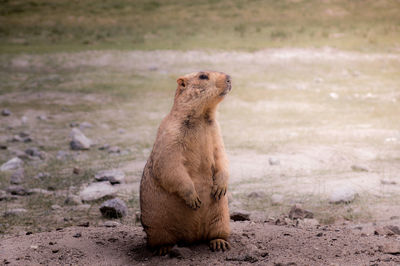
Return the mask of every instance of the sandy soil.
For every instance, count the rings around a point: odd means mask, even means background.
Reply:
[[[161,257],[155,256],[145,246],[145,236],[141,227],[130,227],[122,225],[113,228],[99,227],[71,227],[56,231],[6,238],[0,243],[1,255],[1,263],[13,265],[34,265],[38,264],[53,265],[126,265],[130,264],[151,265],[220,265],[249,264],[254,263],[260,265],[400,265],[400,254],[386,254],[389,245],[400,245],[399,239],[374,235],[367,235],[356,229],[350,229],[344,226],[321,226],[305,228],[298,228],[286,225],[281,226],[270,223],[238,222],[232,222],[233,233],[230,240],[233,248],[227,252],[211,252],[206,244],[193,245],[186,249],[177,248],[182,257],[172,257],[168,255]]]

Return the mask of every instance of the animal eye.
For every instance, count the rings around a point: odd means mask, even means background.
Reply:
[[[201,74],[199,77],[199,79],[206,80],[210,79],[209,78],[206,74]]]

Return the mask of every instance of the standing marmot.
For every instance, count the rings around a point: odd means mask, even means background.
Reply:
[[[178,85],[174,100],[174,104],[170,112],[163,120],[159,128],[153,149],[144,169],[140,187],[141,222],[147,235],[148,245],[152,248],[156,248],[160,255],[168,253],[171,247],[177,243],[191,243],[201,241],[209,241],[211,250],[228,250],[230,246],[227,240],[230,233],[228,203],[226,194],[228,181],[228,164],[220,131],[219,125],[215,119],[217,106],[231,89],[231,77],[221,72],[200,72],[186,75],[177,80]]]

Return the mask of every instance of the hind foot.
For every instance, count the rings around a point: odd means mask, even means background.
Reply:
[[[163,256],[169,253],[172,248],[172,246],[170,245],[164,245],[166,246],[161,246],[157,248],[156,249],[154,253],[154,255]]]
[[[209,246],[212,251],[226,251],[230,249],[231,247],[229,243],[226,240],[222,239],[214,239],[210,241]]]

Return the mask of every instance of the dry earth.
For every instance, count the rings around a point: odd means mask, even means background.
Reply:
[[[240,264],[273,265],[400,265],[400,240],[395,237],[387,237],[361,234],[359,229],[352,230],[343,226],[320,226],[300,229],[292,226],[279,226],[268,223],[234,222],[232,225],[233,233],[231,237],[232,250],[225,252],[211,252],[206,244],[193,245],[186,248],[178,248],[172,255],[160,257],[154,255],[145,246],[144,234],[141,227],[132,227],[121,225],[113,228],[97,227],[70,227],[56,231],[6,238],[0,243],[1,253],[1,263],[12,265],[123,265],[236,265]]]
[[[25,160],[27,181],[22,185],[45,188],[55,186],[49,195],[13,196],[11,201],[0,201],[1,211],[23,207],[28,209],[27,215],[14,218],[3,218],[0,229],[7,232],[0,240],[0,263],[25,264],[121,265],[137,263],[148,264],[239,264],[243,263],[317,265],[399,265],[399,254],[387,254],[390,243],[395,253],[400,240],[397,234],[373,233],[382,226],[400,226],[400,165],[399,84],[400,54],[367,54],[326,49],[270,49],[252,53],[208,51],[135,51],[131,52],[101,51],[68,54],[0,56],[2,79],[6,91],[0,95],[0,103],[7,105],[14,115],[1,118],[0,141],[9,147],[0,153],[2,163],[31,146],[39,147],[47,153],[46,160]],[[252,222],[236,222],[232,224],[232,250],[226,253],[211,253],[205,245],[191,246],[184,259],[152,256],[144,247],[144,234],[135,222],[135,213],[138,209],[138,188],[141,172],[152,145],[158,124],[171,106],[176,76],[204,68],[222,70],[234,76],[234,90],[221,106],[219,118],[230,161],[231,210],[248,210]],[[76,194],[93,180],[93,172],[111,167],[123,170],[126,174],[126,184],[115,186],[118,196],[128,202],[129,213],[117,228],[105,228],[98,208],[99,202],[75,206],[63,204],[67,195]],[[88,151],[68,151],[70,123],[89,121],[93,126],[82,130],[96,144]],[[320,225],[307,226],[294,224],[282,218],[296,202],[313,212]],[[328,199],[334,190],[352,189],[356,198],[349,203],[331,204]],[[7,142],[9,138],[21,131],[28,131],[33,138],[33,143]],[[119,146],[125,153],[109,155],[97,148],[106,143]],[[50,170],[53,180],[32,180],[33,175]],[[56,161],[55,157],[60,150],[67,152],[69,159]],[[3,175],[1,190],[9,185],[9,175]],[[107,90],[121,90],[124,101],[114,95]],[[90,219],[90,227],[75,227]],[[80,168],[80,174],[72,174],[74,167]],[[36,119],[41,115],[48,116],[46,120]],[[59,208],[51,209],[52,204],[58,204]],[[79,232],[82,237],[72,237]],[[28,122],[20,122],[24,116]],[[24,235],[32,230],[34,234]]]

